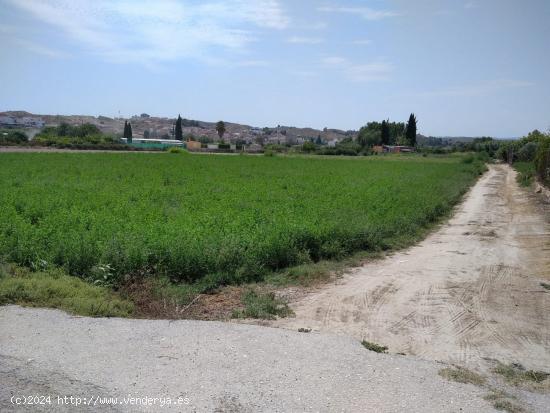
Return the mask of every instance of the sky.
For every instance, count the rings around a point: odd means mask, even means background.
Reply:
[[[0,0],[0,110],[23,110],[43,114],[79,114],[127,117],[145,112],[151,115],[214,121],[221,120],[263,127],[280,125],[322,128],[357,129],[369,121],[387,119],[405,122],[412,111],[417,116],[419,133],[435,136],[474,136],[519,137],[534,129],[550,129],[550,0],[165,0],[150,1],[140,0]]]

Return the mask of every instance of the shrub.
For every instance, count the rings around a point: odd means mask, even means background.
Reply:
[[[241,311],[236,311],[232,314],[234,318],[248,318],[269,319],[273,319],[277,317],[285,317],[291,315],[292,311],[284,301],[276,297],[273,292],[261,293],[254,290],[248,290],[243,296],[242,301],[245,306],[245,309]]]
[[[545,138],[541,140],[538,146],[534,161],[537,175],[542,182],[546,184],[550,184],[550,136],[546,136]]]
[[[173,146],[168,149],[168,153],[176,154],[180,154],[184,152],[181,148]]]
[[[307,141],[302,145],[302,151],[308,153],[313,152],[316,150],[316,146],[314,143]]]
[[[534,160],[537,152],[538,144],[535,142],[528,142],[519,149],[517,156],[519,161],[529,162]]]
[[[16,130],[0,130],[0,144],[20,144],[28,142],[28,137],[24,132]]]

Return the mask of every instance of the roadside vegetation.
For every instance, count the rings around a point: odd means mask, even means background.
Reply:
[[[505,364],[498,361],[496,367],[494,367],[493,372],[501,376],[508,383],[515,386],[525,388],[532,391],[537,391],[546,392],[550,390],[550,373],[542,371],[528,370],[521,365],[516,363]]]
[[[32,271],[28,269],[2,263],[0,267],[0,305],[15,304],[26,306],[55,308],[64,310],[70,313],[95,317],[126,317],[132,315],[134,311],[133,303],[120,297],[109,288],[91,284],[83,280],[66,274],[60,269],[53,269],[42,271]]]
[[[155,154],[28,154],[0,153],[3,167],[0,172],[0,256],[3,260],[46,274],[59,268],[68,274],[105,288],[132,292],[127,296],[133,299],[140,292],[128,287],[143,280],[166,280],[147,283],[149,289],[178,308],[184,307],[199,294],[207,294],[225,285],[242,285],[267,280],[276,285],[303,284],[325,278],[338,267],[337,261],[348,260],[356,254],[377,254],[385,250],[410,245],[451,209],[485,167],[477,157],[465,163],[462,156],[431,158],[400,156],[351,160],[298,157],[232,157],[174,156]]]
[[[444,368],[439,371],[439,375],[449,380],[461,383],[472,384],[479,386],[484,385],[486,378],[470,370],[463,367],[457,366],[450,367]]]
[[[496,156],[502,160],[511,164],[518,170],[518,182],[524,186],[529,186],[535,177],[544,185],[550,187],[550,134],[535,130],[526,136],[516,141],[506,143],[500,146],[497,152]]]
[[[234,310],[232,314],[233,318],[244,318],[267,319],[275,319],[277,316],[284,317],[294,314],[283,299],[277,298],[274,292],[261,292],[254,289],[250,289],[242,295],[242,302],[244,305],[244,309],[240,310]]]
[[[364,340],[361,343],[365,348],[371,351],[379,353],[386,353],[388,349],[388,347]]]
[[[505,392],[496,389],[492,389],[490,393],[483,398],[488,401],[492,402],[493,406],[496,410],[504,411],[510,413],[520,413],[525,411],[521,406],[517,404],[517,401],[515,397]]]

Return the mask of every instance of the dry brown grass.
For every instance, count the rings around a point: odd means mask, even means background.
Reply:
[[[439,375],[449,380],[461,383],[473,384],[479,386],[484,385],[486,378],[472,371],[462,367],[458,366],[449,367],[439,370]]]

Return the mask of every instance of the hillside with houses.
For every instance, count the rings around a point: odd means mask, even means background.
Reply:
[[[333,146],[346,138],[356,138],[357,131],[347,131],[325,128],[321,130],[310,128],[301,128],[290,126],[257,127],[229,122],[225,122],[226,130],[221,140],[216,130],[216,123],[187,119],[183,118],[182,129],[184,138],[189,138],[206,143],[222,141],[230,143],[240,143],[266,145],[266,144],[299,145],[307,141],[314,141]],[[145,113],[133,116],[129,119],[103,116],[73,115],[52,115],[34,114],[23,111],[9,111],[0,113],[0,128],[40,128],[46,126],[57,126],[63,123],[75,126],[83,124],[91,124],[96,126],[104,133],[118,135],[122,135],[126,120],[131,123],[134,138],[157,139],[169,140],[175,138],[174,129],[177,118],[157,117],[151,116]]]

